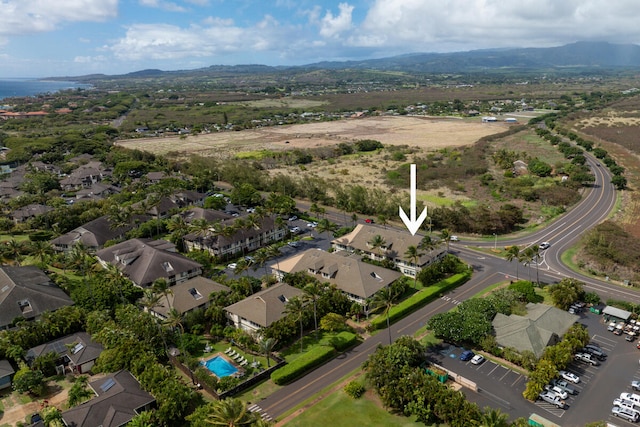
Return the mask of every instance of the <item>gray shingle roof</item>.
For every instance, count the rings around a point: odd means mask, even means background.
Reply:
[[[133,215],[131,224],[113,229],[108,216],[103,216],[89,222],[67,233],[56,238],[51,241],[51,245],[64,245],[71,246],[77,242],[79,242],[90,248],[101,248],[107,241],[116,239],[123,236],[128,231],[133,229],[135,222],[145,222],[150,217],[141,215]]]
[[[386,243],[386,249],[380,253],[393,261],[397,259],[406,260],[405,253],[409,246],[419,246],[424,236],[418,234],[412,235],[407,231],[400,231],[389,228],[384,228],[379,226],[366,224],[358,224],[352,232],[331,241],[333,246],[345,246],[353,250],[358,250],[369,253],[373,252],[378,254],[378,250],[370,247],[369,243],[376,235],[380,235]],[[432,251],[419,251],[424,254],[418,259],[418,265],[422,266],[428,263],[434,256],[436,252],[441,253],[444,249],[438,248]]]
[[[314,249],[310,249],[271,265],[272,269],[287,273],[306,272],[317,278],[321,283],[328,282],[335,285],[344,292],[365,299],[370,297],[402,276],[399,272],[363,262],[357,255],[347,256],[343,252],[331,253]]]
[[[175,252],[175,245],[165,240],[137,239],[131,239],[101,250],[95,254],[98,258],[117,267],[122,273],[139,286],[149,286],[155,279],[162,278],[170,279],[174,277],[184,277],[181,275],[189,273],[193,276],[200,275],[202,265],[182,255]]]
[[[11,364],[8,360],[4,359],[0,361],[0,378],[3,378],[10,375],[14,374],[15,372]]]
[[[554,339],[562,337],[580,317],[547,305],[530,303],[526,307],[528,312],[525,316],[513,315],[507,316],[500,313],[496,315],[492,323],[495,331],[497,343],[502,346],[514,348],[519,351],[530,350],[538,357],[543,353],[545,347],[553,343]]]
[[[41,355],[51,352],[55,352],[61,356],[65,355],[76,365],[80,365],[89,362],[98,358],[103,349],[102,345],[93,341],[88,333],[84,332],[79,332],[32,348],[27,351],[26,358],[29,362]],[[72,344],[76,344],[76,346],[70,349],[66,346]]]
[[[41,270],[34,266],[15,267],[11,266],[0,266],[0,327],[4,327],[10,324],[17,317],[28,319],[36,318],[46,311],[54,311],[62,307],[73,305],[72,301],[63,290],[56,286]]]
[[[136,415],[138,410],[154,402],[153,396],[141,389],[140,384],[128,371],[119,371],[88,384],[98,396],[62,413],[62,417],[67,427],[119,427],[124,425]]]
[[[224,291],[230,291],[230,288],[226,286],[204,277],[199,276],[175,285],[171,287],[172,294],[167,295],[171,307],[177,310],[181,314],[206,304],[209,300],[210,293]],[[154,311],[166,317],[170,309],[166,305],[166,299],[162,297],[158,305],[153,308]]]
[[[226,307],[225,311],[234,314],[251,321],[263,327],[269,326],[274,322],[284,317],[284,313],[287,301],[296,296],[301,296],[303,291],[284,283],[278,283],[266,289],[256,293],[236,303]]]

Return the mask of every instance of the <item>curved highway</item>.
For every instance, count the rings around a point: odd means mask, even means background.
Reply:
[[[614,298],[640,302],[640,296],[637,292],[575,273],[563,265],[560,259],[561,254],[570,247],[590,228],[605,220],[612,211],[617,200],[609,172],[590,155],[585,155],[596,178],[591,188],[586,190],[580,203],[548,226],[541,230],[526,236],[500,240],[501,245],[518,245],[524,247],[544,241],[552,242],[547,250],[541,252],[542,258],[539,264],[525,267],[496,256],[483,254],[468,248],[467,245],[493,247],[495,241],[482,243],[467,241],[452,243],[450,250],[474,268],[473,278],[463,285],[392,325],[391,330],[394,339],[402,335],[414,335],[434,314],[447,311],[460,302],[471,297],[490,285],[508,278],[520,277],[550,283],[558,281],[565,277],[573,277],[585,282],[587,289],[597,292],[603,299]],[[255,402],[264,413],[274,418],[279,417],[334,383],[359,367],[378,346],[388,344],[388,333],[381,331],[353,349],[344,353],[300,379],[275,392],[260,402]]]

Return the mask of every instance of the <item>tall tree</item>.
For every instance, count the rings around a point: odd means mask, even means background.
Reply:
[[[377,311],[382,309],[382,315],[386,316],[387,326],[389,337],[389,344],[392,345],[392,338],[390,326],[389,312],[391,308],[399,299],[400,295],[393,286],[387,286],[376,293],[373,298],[371,302],[372,311]]]
[[[227,398],[223,400],[215,401],[212,404],[212,411],[207,421],[210,425],[221,427],[247,427],[252,425],[256,420],[256,415],[248,410],[246,404],[242,401],[238,399]]]
[[[323,291],[322,285],[315,281],[311,282],[304,286],[303,291],[303,301],[306,303],[311,303],[313,308],[314,320],[314,329],[315,333],[316,341],[318,340],[318,333],[317,310],[317,304],[318,298],[322,295]]]
[[[38,261],[38,266],[43,269],[46,268],[48,261],[53,254],[54,251],[49,242],[40,240],[30,243],[28,250]]]
[[[316,231],[321,234],[325,232],[326,232],[330,240],[330,233],[332,233],[337,229],[337,225],[334,223],[325,218],[323,218],[318,221],[318,225],[316,227]]]
[[[519,271],[520,253],[520,249],[518,245],[512,245],[507,249],[506,256],[507,261],[511,262],[515,259],[517,263],[516,266],[516,281],[520,280],[519,279]]]
[[[371,238],[368,243],[372,250],[378,251],[378,255],[381,260],[382,258],[382,254],[385,249],[387,242],[381,235],[377,234]]]
[[[303,323],[304,315],[306,311],[306,306],[302,298],[296,296],[292,298],[286,303],[284,313],[289,316],[291,316],[294,320],[299,322],[300,330],[300,351],[303,352]]]
[[[170,311],[173,308],[169,299],[169,295],[173,295],[173,291],[170,287],[168,281],[164,278],[159,278],[154,280],[151,287],[154,292],[165,297],[167,303],[167,307]]]
[[[449,248],[451,236],[451,233],[449,229],[445,228],[441,230],[441,237],[446,243],[446,247],[447,253],[449,252]]]
[[[415,269],[414,274],[414,288],[418,287],[417,286],[418,266],[418,259],[423,255],[416,246],[412,245],[407,248],[407,249],[404,255],[411,261]]]
[[[277,340],[273,338],[261,338],[258,344],[262,353],[264,354],[267,359],[267,367],[270,367],[270,362],[271,354],[274,349],[277,342]]]

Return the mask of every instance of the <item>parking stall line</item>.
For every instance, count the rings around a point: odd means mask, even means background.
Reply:
[[[494,368],[486,375],[490,375],[501,365],[496,364],[493,362],[490,362],[495,364]]]
[[[525,378],[523,375],[519,375],[516,379],[511,385],[511,387],[514,387],[521,379]]]
[[[500,381],[502,381],[506,376],[512,372],[513,371],[507,370],[504,375],[500,378]]]

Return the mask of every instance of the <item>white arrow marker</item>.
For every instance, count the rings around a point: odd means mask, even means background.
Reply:
[[[420,215],[416,220],[416,164],[410,164],[410,219],[409,219],[400,205],[399,210],[399,215],[402,220],[412,235],[415,235],[419,228],[426,218],[427,214],[426,208],[425,207]]]

